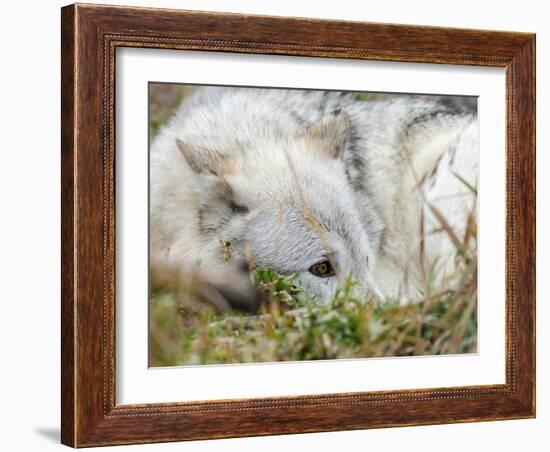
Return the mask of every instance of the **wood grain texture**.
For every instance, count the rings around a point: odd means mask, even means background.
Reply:
[[[535,110],[535,36],[531,34],[365,23],[88,5],[77,4],[62,8],[62,433],[62,442],[73,447],[322,431],[534,417],[535,413]],[[140,47],[288,55],[506,67],[507,142],[506,219],[506,384],[502,385],[202,402],[116,406],[115,401],[115,150],[115,75],[116,47]]]
[[[73,8],[62,9],[62,19],[61,40],[62,44],[61,61],[62,82],[61,87],[62,96],[61,101],[62,120],[61,141],[61,225],[62,229],[61,252],[62,261],[61,282],[61,300],[62,304],[61,315],[61,357],[61,388],[62,392],[61,409],[63,417],[61,439],[64,444],[75,444],[75,410],[76,388],[74,384],[75,370],[74,354],[75,334],[76,333],[74,319],[76,312],[74,304],[76,298],[74,292],[74,256],[75,244],[74,228],[75,222],[74,211],[74,180],[75,172],[73,167],[75,146],[74,140],[75,134],[75,66],[74,51],[75,47],[74,12]]]

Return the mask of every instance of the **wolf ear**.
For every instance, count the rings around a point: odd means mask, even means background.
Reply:
[[[330,157],[335,159],[341,157],[345,148],[349,132],[349,119],[346,113],[338,108],[332,112],[323,116],[322,118],[307,129],[303,137],[319,151]]]
[[[176,143],[181,153],[192,170],[198,174],[209,174],[217,176],[222,174],[227,163],[224,156],[207,148],[199,147],[188,144],[179,139],[176,138]]]

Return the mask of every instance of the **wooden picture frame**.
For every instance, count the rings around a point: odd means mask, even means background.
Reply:
[[[75,4],[62,8],[62,370],[62,443],[76,447],[311,432],[535,417],[535,34],[321,20]],[[119,47],[137,47],[356,59],[503,67],[506,71],[506,381],[501,385],[336,394],[202,402],[181,402],[141,405],[116,405],[115,400],[115,273],[115,50]]]

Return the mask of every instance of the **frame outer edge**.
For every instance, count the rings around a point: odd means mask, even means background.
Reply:
[[[536,417],[536,34],[531,34],[528,42],[516,56],[513,63],[517,69],[517,83],[518,89],[517,100],[519,117],[515,126],[517,130],[518,162],[518,174],[521,184],[516,194],[518,214],[516,219],[520,240],[518,265],[525,270],[518,273],[518,302],[522,307],[518,312],[517,324],[519,329],[518,348],[518,365],[522,370],[521,374],[524,378],[520,381],[518,394],[527,417]]]
[[[75,250],[76,242],[75,231],[75,205],[76,157],[75,152],[77,135],[75,130],[77,109],[76,102],[76,19],[76,5],[61,7],[61,176],[61,293],[61,443],[75,448],[77,444],[76,381],[76,292],[76,267]]]
[[[533,385],[531,393],[532,401],[532,415],[536,418],[536,388],[537,384],[536,363],[536,184],[536,96],[536,34],[533,34],[531,46],[532,47],[531,56],[532,84],[531,88],[532,96],[532,106],[533,110],[531,119],[532,123],[532,143],[533,165],[532,169],[533,185],[533,198],[534,218],[532,228],[534,253],[533,260],[533,271],[531,275],[534,293],[532,305],[533,326],[531,340],[533,367],[533,376],[532,383]]]

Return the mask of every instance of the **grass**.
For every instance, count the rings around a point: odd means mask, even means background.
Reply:
[[[434,206],[428,205],[432,213],[439,221],[442,231],[447,234],[455,246],[456,273],[443,282],[437,282],[435,266],[424,271],[426,281],[417,298],[405,305],[394,299],[359,299],[354,296],[354,282],[348,278],[327,305],[321,306],[294,286],[296,275],[281,276],[268,269],[255,269],[249,274],[254,286],[263,293],[266,301],[255,316],[233,311],[221,313],[209,305],[201,302],[186,289],[166,285],[160,280],[153,280],[150,301],[150,365],[156,367],[163,366],[313,360],[345,358],[457,354],[477,351],[477,233],[475,219],[471,216],[465,233],[459,237]],[[173,93],[173,100],[151,116],[151,133],[155,132],[170,115],[186,93],[181,89]],[[457,175],[463,184],[477,197],[476,189]],[[361,100],[368,101],[376,99],[376,95],[362,94]],[[150,91],[154,97],[163,94]]]
[[[194,87],[184,85],[166,84],[149,84],[149,134],[152,138],[161,126],[170,118],[184,99],[194,91]]]
[[[294,276],[281,276],[267,269],[259,269],[252,273],[256,286],[266,294],[268,301],[256,315],[244,315],[238,312],[219,313],[207,305],[161,287],[154,287],[150,308],[151,319],[150,366],[163,366],[282,361],[448,354],[475,352],[477,347],[476,273],[475,266],[471,264],[460,273],[460,286],[454,290],[437,290],[428,286],[423,298],[402,306],[398,300],[361,300],[353,296],[354,281],[348,279],[328,305],[319,306],[294,286]]]

